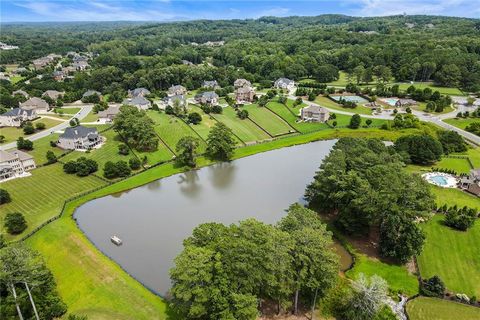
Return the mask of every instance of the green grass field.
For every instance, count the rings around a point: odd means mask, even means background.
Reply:
[[[458,173],[467,173],[472,169],[467,159],[443,157],[443,158],[434,165],[434,167],[438,168],[442,168],[451,169],[457,172]]]
[[[51,147],[50,142],[51,141],[57,142],[60,133],[53,133],[43,138],[33,141],[34,150],[27,152],[32,155],[37,164],[37,165],[46,163],[46,153],[50,150],[54,152],[57,157],[66,151],[56,147]]]
[[[216,120],[211,117],[207,114],[204,113],[201,108],[195,105],[190,104],[189,106],[190,112],[196,112],[200,114],[202,118],[202,120],[199,124],[195,125],[191,124],[189,126],[194,130],[205,140],[208,138],[208,135],[211,129],[217,122]]]
[[[73,115],[79,112],[81,108],[71,107],[67,107],[69,108],[62,107],[64,108],[60,108],[60,110],[64,113],[62,114],[69,115]]]
[[[436,202],[438,206],[443,206],[445,203],[449,206],[457,204],[457,206],[461,207],[466,206],[474,208],[478,208],[480,211],[480,198],[474,196],[468,193],[464,192],[459,189],[451,188],[443,188],[432,185],[431,188],[432,192],[436,195]]]
[[[442,120],[445,122],[459,128],[464,129],[469,125],[472,123],[476,122],[480,122],[480,118],[451,118],[453,119],[448,119]]]
[[[417,260],[422,277],[427,278],[437,274],[443,280],[448,290],[458,293],[465,293],[470,296],[473,295],[480,296],[480,249],[479,245],[480,241],[480,224],[478,220],[472,228],[465,232],[455,230],[443,224],[444,217],[441,215],[436,215],[427,224],[423,225],[426,235],[426,240],[424,248]]]
[[[443,300],[434,298],[424,297],[418,297],[408,302],[406,308],[410,320],[451,320],[456,319],[461,320],[476,320],[480,319],[480,308],[470,306],[452,301]]]
[[[3,143],[9,143],[15,141],[20,137],[23,137],[27,139],[31,135],[25,135],[22,128],[12,127],[5,127],[0,129],[0,135],[6,136],[5,137],[5,142]],[[46,127],[44,130],[48,130],[50,128],[62,123],[62,121],[60,120],[56,120],[49,118],[41,118],[32,122],[34,126],[38,123],[44,123]],[[37,133],[43,131],[43,130],[42,130],[34,132]]]
[[[461,96],[465,95],[462,91],[457,88],[447,87],[436,86],[433,82],[414,82],[413,84],[409,83],[391,83],[388,85],[398,84],[400,89],[401,90],[405,91],[412,85],[419,89],[431,88],[434,91],[438,91],[442,94],[455,95]]]
[[[82,123],[86,123],[95,122],[99,119],[98,114],[94,113],[93,110],[85,117],[85,118],[81,120]]]
[[[237,117],[235,110],[231,107],[223,108],[223,114],[216,114],[212,115],[216,120],[224,123],[228,127],[244,142],[250,142],[264,140],[270,138],[267,134],[251,121],[247,119],[242,120]]]
[[[243,109],[247,110],[249,114],[249,118],[266,131],[272,136],[276,136],[294,132],[294,129],[288,125],[285,121],[267,108],[259,107],[255,104],[250,105],[244,105]]]
[[[368,276],[377,275],[385,279],[388,283],[390,290],[395,293],[400,292],[410,296],[412,296],[418,293],[418,282],[416,276],[408,272],[405,266],[388,264],[373,258],[371,258],[363,254],[357,254],[354,267],[347,271],[346,275],[351,278],[356,279],[360,273],[362,273]]]
[[[333,101],[326,97],[322,96],[318,96],[314,101],[316,103],[327,108],[336,110],[354,113],[361,114],[369,115],[373,114],[371,108],[366,107],[359,105],[355,108],[345,108],[341,105]]]
[[[276,102],[271,102],[266,105],[271,111],[275,113],[287,122],[298,131],[302,133],[307,133],[316,131],[321,130],[329,129],[330,127],[324,123],[306,122],[296,122],[299,118],[297,115],[299,111],[299,108],[295,108],[291,107],[291,102],[288,107],[283,104]]]
[[[24,233],[28,232],[53,216],[59,213],[65,199],[92,189],[93,189],[106,183],[96,177],[90,176],[81,178],[74,175],[70,175],[63,173],[62,164],[55,164],[49,166],[38,168],[32,171],[31,177],[19,178],[2,183],[2,188],[6,189],[10,194],[12,198],[12,202],[2,205],[0,213],[0,219],[2,221],[7,212],[20,212],[24,214],[28,224],[28,228]]]

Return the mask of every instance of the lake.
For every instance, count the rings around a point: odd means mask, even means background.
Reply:
[[[271,151],[254,155],[227,163],[221,163],[200,169],[164,178],[140,187],[121,193],[94,200],[83,205],[77,209],[74,215],[80,228],[101,251],[115,261],[130,274],[149,288],[161,295],[165,295],[170,287],[169,269],[173,266],[173,259],[182,249],[182,242],[198,224],[207,222],[236,223],[247,218],[255,218],[266,223],[275,223],[285,215],[285,211],[293,202],[303,202],[303,196],[306,185],[311,181],[322,160],[329,152],[336,141],[330,140],[310,143]],[[114,245],[110,240],[111,235],[118,235],[124,241],[121,246]]]

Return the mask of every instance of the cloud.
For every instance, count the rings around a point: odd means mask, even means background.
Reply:
[[[282,7],[273,7],[275,8],[266,9],[261,11],[257,14],[254,15],[260,17],[263,16],[284,16],[290,13],[290,8]]]

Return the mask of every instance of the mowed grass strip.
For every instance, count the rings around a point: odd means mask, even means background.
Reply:
[[[17,127],[4,127],[0,129],[0,135],[4,135],[5,139],[4,143],[8,143],[16,141],[19,137],[23,137],[28,140],[30,135],[24,135],[23,128]],[[32,122],[33,126],[39,123],[44,123],[46,127],[44,130],[36,130],[35,133],[38,133],[42,131],[48,130],[53,127],[63,122],[64,121],[47,118],[41,118]]]
[[[323,123],[311,122],[303,122],[299,121],[300,117],[299,116],[300,109],[306,105],[303,104],[299,106],[293,107],[293,101],[289,100],[286,105],[273,101],[268,103],[267,106],[271,111],[275,113],[288,123],[298,131],[302,133],[307,133],[316,131],[321,130],[329,129],[330,128],[327,124]]]
[[[476,208],[480,211],[480,198],[477,197],[471,194],[455,188],[442,188],[437,186],[431,185],[431,189],[436,197],[436,202],[437,206],[441,206],[445,205],[450,206],[456,205],[459,207],[467,206],[469,207]]]
[[[217,121],[207,114],[203,112],[203,110],[199,107],[195,105],[190,104],[189,107],[190,110],[189,113],[196,112],[200,114],[202,118],[202,121],[198,124],[195,125],[193,124],[188,125],[195,131],[205,140],[208,138],[208,135],[211,129],[217,122]]]
[[[322,96],[318,96],[314,101],[316,103],[327,108],[336,110],[354,113],[360,114],[371,115],[372,113],[372,109],[370,108],[359,105],[355,108],[346,108],[342,106],[342,105],[335,102],[326,97]]]
[[[428,278],[437,275],[443,280],[448,290],[458,293],[464,293],[470,296],[475,295],[480,297],[480,221],[477,220],[474,227],[465,232],[456,230],[444,225],[444,215],[436,215],[427,223],[422,226],[426,235],[426,241],[422,253],[417,259],[420,271],[423,278]]]
[[[463,320],[476,320],[480,319],[480,308],[478,308],[455,302],[435,298],[423,297],[419,297],[407,302],[406,309],[409,319],[414,320],[450,320],[454,319]]]
[[[461,128],[459,129],[464,129],[469,125],[473,123],[480,123],[480,118],[450,118],[452,119],[448,119],[442,120],[445,122],[456,127]]]
[[[105,184],[105,182],[95,176],[80,177],[64,174],[61,163],[38,168],[31,171],[31,177],[19,178],[2,183],[1,187],[9,192],[12,198],[12,202],[1,206],[0,217],[2,221],[6,214],[10,212],[20,212],[25,215],[28,224],[28,228],[24,233],[28,232],[50,218],[60,213],[61,208],[65,200],[78,194],[88,191]]]
[[[223,114],[216,114],[212,115],[215,119],[223,123],[228,127],[244,142],[249,142],[265,140],[270,138],[267,133],[262,130],[250,120],[246,119],[242,120],[237,117],[236,112],[231,106],[223,108]]]
[[[249,114],[249,118],[266,131],[272,136],[276,136],[294,132],[294,129],[290,126],[281,118],[267,108],[261,107],[255,104],[245,105],[243,109],[247,110]]]

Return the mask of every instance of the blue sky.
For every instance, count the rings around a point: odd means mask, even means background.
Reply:
[[[139,21],[167,21],[197,19],[215,19],[256,18],[267,15],[280,16],[303,15],[316,15],[328,13],[339,13],[358,16],[375,16],[399,14],[425,14],[470,17],[480,18],[480,0],[330,0],[320,0],[300,1],[290,0],[264,1],[260,0],[242,1],[223,1],[219,0],[201,1],[151,0],[0,0],[0,16],[1,22],[26,21],[114,21],[122,20]]]

